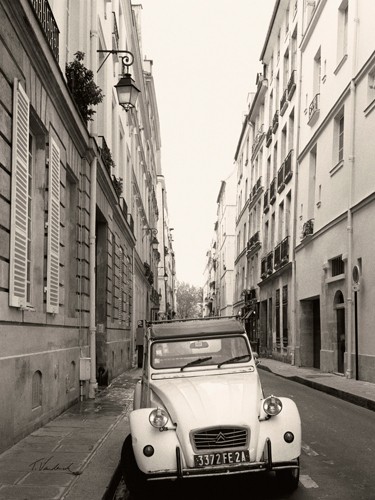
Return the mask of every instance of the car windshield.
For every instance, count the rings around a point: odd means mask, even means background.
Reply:
[[[171,340],[156,341],[152,344],[151,351],[151,364],[154,369],[180,368],[189,366],[199,368],[200,366],[217,365],[224,362],[229,365],[237,363],[246,362],[251,359],[251,355],[249,347],[244,336],[237,335],[226,336],[188,339],[184,338],[180,340],[175,339]]]

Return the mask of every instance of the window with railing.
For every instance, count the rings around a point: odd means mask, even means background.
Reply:
[[[342,259],[342,255],[331,260],[331,273],[332,277],[344,274],[345,270],[345,264],[343,260]]]
[[[309,115],[308,113],[309,119],[309,124],[314,124],[318,116],[319,110],[319,98],[320,94],[316,94],[311,102],[309,106]]]
[[[59,57],[59,29],[49,4],[47,0],[30,0],[40,24],[44,31],[45,36],[48,42],[57,61],[58,61]]]
[[[270,204],[273,204],[276,198],[276,177],[271,181],[270,188]]]

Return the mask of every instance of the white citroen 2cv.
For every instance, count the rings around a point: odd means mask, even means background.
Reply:
[[[242,323],[234,317],[214,318],[158,322],[150,324],[145,335],[142,379],[137,384],[134,396],[134,408],[130,415],[130,434],[125,440],[122,450],[121,463],[124,479],[131,493],[144,499],[145,490],[152,481],[167,479],[183,479],[206,476],[275,471],[285,488],[291,490],[299,485],[299,458],[301,450],[301,425],[299,413],[294,401],[288,398],[272,396],[264,397],[257,368],[257,354],[253,353]]]

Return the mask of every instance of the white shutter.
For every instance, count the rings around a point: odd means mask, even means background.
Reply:
[[[49,171],[48,194],[48,231],[47,254],[47,290],[46,311],[49,313],[58,313],[59,307],[59,256],[60,234],[60,150],[55,141],[50,136],[49,157]]]
[[[29,127],[29,111],[30,101],[26,93],[17,79],[14,80],[13,113],[12,150],[12,184],[11,207],[10,253],[10,272],[9,295],[9,305],[16,307],[26,307],[27,253],[28,209],[28,183]]]

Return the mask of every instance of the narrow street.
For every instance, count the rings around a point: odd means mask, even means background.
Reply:
[[[301,459],[301,472],[299,489],[292,494],[280,494],[279,486],[274,475],[255,475],[231,479],[225,478],[210,480],[187,481],[180,485],[170,483],[160,490],[160,497],[166,500],[176,498],[183,493],[196,500],[207,499],[207,491],[214,492],[216,500],[232,498],[243,498],[245,492],[254,499],[261,500],[269,499],[318,500],[328,499],[333,500],[373,500],[375,496],[375,479],[373,475],[373,464],[375,449],[375,437],[372,431],[374,416],[373,412],[346,402],[300,384],[278,377],[273,374],[259,370],[266,396],[274,393],[294,399],[301,413],[303,448]],[[125,484],[121,481],[112,500],[131,500]]]

